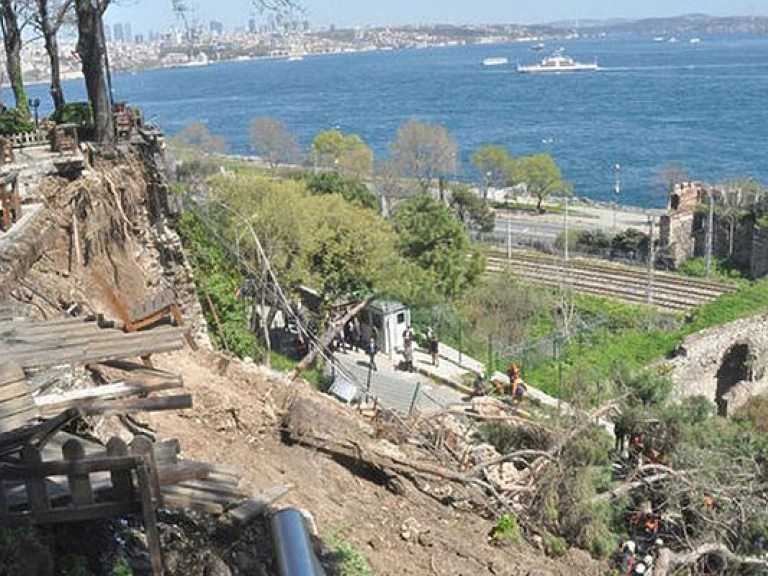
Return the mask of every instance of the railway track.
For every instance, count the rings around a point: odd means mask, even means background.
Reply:
[[[577,292],[609,297],[632,303],[650,304],[663,309],[678,312],[683,312],[715,299],[725,293],[736,291],[736,286],[709,280],[683,277],[666,272],[655,271],[650,275],[648,269],[635,267],[598,260],[572,257],[566,264],[563,258],[530,251],[513,251],[508,261],[505,253],[491,250],[486,253],[487,273],[500,273],[508,268],[520,280],[552,286],[559,286],[565,283]]]

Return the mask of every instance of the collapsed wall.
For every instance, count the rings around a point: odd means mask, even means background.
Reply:
[[[140,144],[125,145],[111,158],[91,156],[77,173],[60,176],[55,171],[39,172],[36,181],[28,180],[24,194],[23,217],[0,237],[0,301],[26,302],[40,309],[43,317],[53,317],[65,313],[99,313],[115,318],[121,317],[110,290],[131,310],[162,293],[172,293],[197,341],[210,346],[202,311],[195,294],[193,273],[184,256],[180,239],[169,223],[166,180],[163,163],[157,160],[162,153],[162,140],[155,138]]]

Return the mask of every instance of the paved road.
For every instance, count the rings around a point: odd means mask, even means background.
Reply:
[[[484,240],[503,247],[508,245],[517,246],[552,245],[556,238],[565,230],[565,216],[563,212],[555,213],[536,214],[529,212],[510,212],[498,211],[494,231],[483,235]],[[569,209],[568,224],[570,229],[601,230],[608,234],[629,228],[635,228],[647,232],[649,214],[657,216],[662,212],[656,209],[650,212],[618,206],[616,211],[609,207],[578,204]]]
[[[408,414],[412,406],[423,413],[430,413],[440,410],[449,405],[466,403],[467,397],[460,392],[446,386],[436,384],[429,378],[416,372],[412,373],[396,370],[394,364],[387,356],[380,354],[376,356],[377,371],[369,370],[368,357],[361,351],[336,352],[335,357],[345,370],[353,376],[354,381],[365,389],[370,375],[370,392],[385,406],[402,414]],[[426,355],[415,355],[415,363],[427,362]]]

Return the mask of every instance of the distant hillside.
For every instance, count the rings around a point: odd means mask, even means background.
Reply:
[[[704,14],[688,14],[674,17],[652,18],[637,20],[621,20],[615,19],[604,21],[578,21],[578,27],[581,33],[586,33],[590,35],[600,35],[605,34],[614,36],[625,35],[648,35],[653,36],[679,34],[693,34],[697,35],[714,34],[768,34],[768,16],[745,16],[717,17]],[[548,24],[553,30],[557,29],[573,31],[576,23],[571,21],[566,24],[561,22]]]

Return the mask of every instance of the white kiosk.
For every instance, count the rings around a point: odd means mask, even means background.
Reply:
[[[411,310],[403,304],[394,301],[374,300],[363,309],[358,315],[360,322],[363,342],[367,342],[375,328],[377,335],[377,344],[381,353],[386,354],[393,359],[398,350],[403,350],[403,333],[411,321]]]

